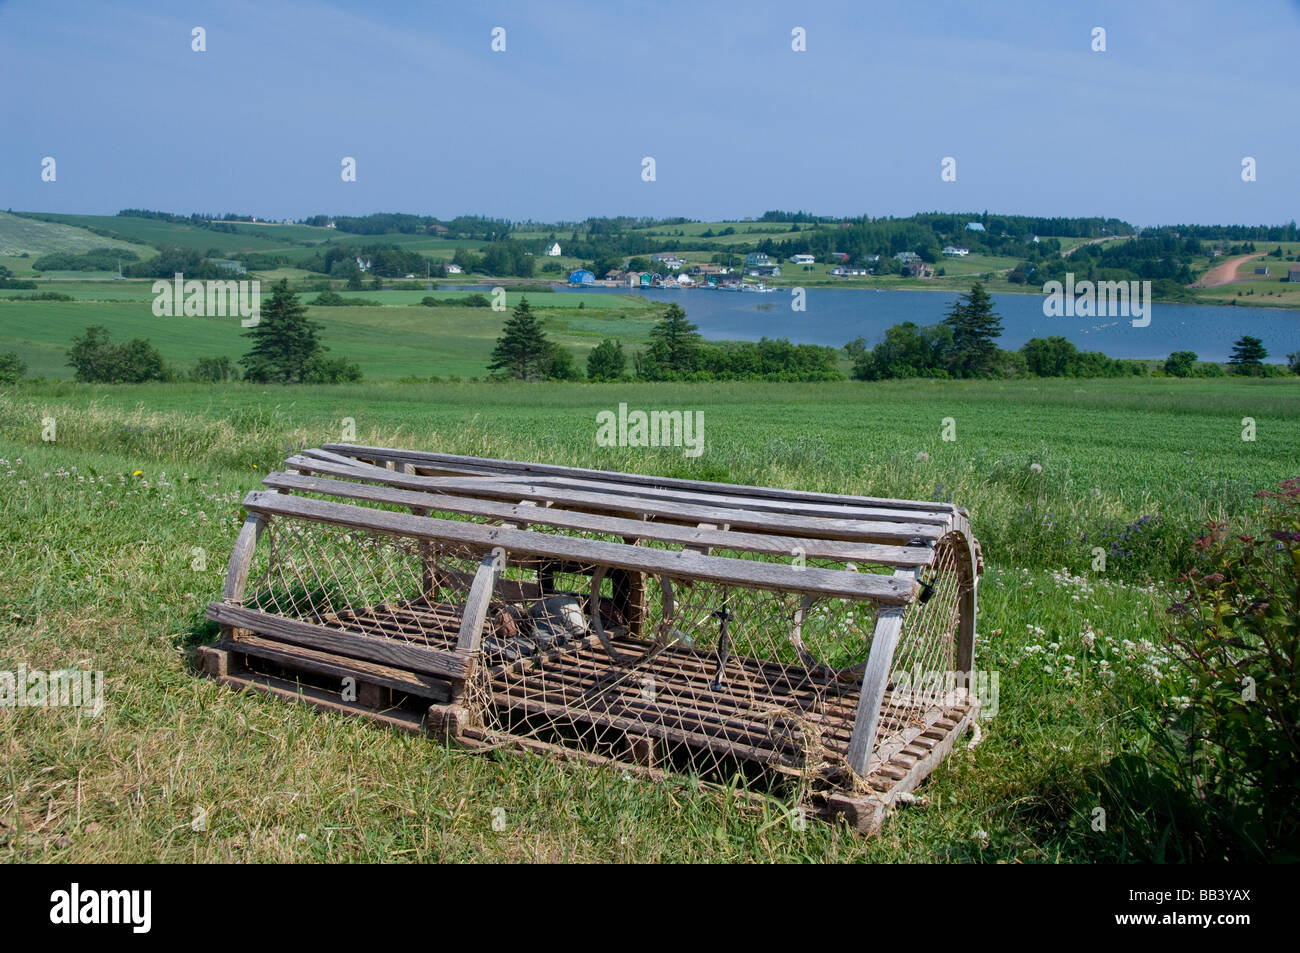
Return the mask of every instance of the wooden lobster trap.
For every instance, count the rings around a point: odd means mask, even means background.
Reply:
[[[755,797],[777,793],[820,815],[845,815],[860,831],[875,831],[888,808],[936,766],[979,711],[969,685],[973,662],[979,552],[964,511],[947,504],[780,490],[341,444],[295,454],[243,501],[248,514],[231,558],[222,599],[207,611],[221,627],[221,642],[199,650],[203,670],[223,681],[437,735],[465,747],[527,750],[649,774],[683,773],[719,783],[742,777]]]

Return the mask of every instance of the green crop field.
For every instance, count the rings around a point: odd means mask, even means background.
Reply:
[[[98,719],[66,709],[6,709],[0,719],[0,857],[10,860],[135,861],[627,860],[632,861],[1052,861],[1177,860],[1197,837],[1196,814],[1173,809],[1169,792],[1143,787],[1140,767],[1152,742],[1142,723],[1173,710],[1186,687],[1163,638],[1177,575],[1206,519],[1250,529],[1255,492],[1300,473],[1300,380],[1153,379],[796,384],[370,384],[328,387],[25,384],[0,388],[0,669],[85,667],[106,672],[105,711]],[[237,695],[193,673],[193,648],[215,637],[203,607],[220,593],[224,564],[241,521],[240,498],[293,447],[340,439],[344,417],[354,418],[360,442],[821,490],[947,500],[969,507],[989,564],[980,588],[979,668],[1000,674],[997,712],[983,721],[979,747],[959,747],[921,791],[926,800],[891,817],[880,837],[864,841],[839,826],[792,823],[782,802],[754,812],[723,792],[680,779],[652,785],[607,769],[567,767],[534,756],[478,755],[261,697]],[[706,450],[696,461],[673,449],[608,449],[595,445],[595,414],[618,405],[703,411]],[[1104,570],[1094,567],[1096,545],[1112,552]],[[1111,817],[1103,832],[1091,823],[1099,806]],[[1255,420],[1256,440],[1242,440],[1244,417]],[[952,418],[956,440],[941,439],[944,418]],[[358,307],[339,322],[364,322]]]

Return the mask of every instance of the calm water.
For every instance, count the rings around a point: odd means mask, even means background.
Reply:
[[[1115,358],[1163,359],[1176,350],[1194,350],[1202,360],[1226,361],[1234,341],[1245,333],[1263,339],[1270,361],[1285,362],[1285,355],[1300,350],[1300,312],[1272,309],[1155,303],[1151,308],[1151,323],[1145,328],[1132,328],[1129,318],[1048,318],[1042,312],[1042,297],[1035,295],[993,295],[1004,327],[1000,346],[1015,350],[1030,338],[1061,334],[1082,350],[1100,351]],[[652,301],[681,305],[706,338],[740,340],[786,337],[796,343],[841,346],[860,335],[873,345],[889,326],[908,320],[922,326],[941,321],[958,295],[952,292],[830,289],[807,289],[805,312],[793,312],[788,288],[768,294],[713,291],[648,289],[637,293]],[[627,288],[563,289],[563,293],[592,294],[628,294]]]

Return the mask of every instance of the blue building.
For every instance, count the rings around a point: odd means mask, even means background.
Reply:
[[[568,283],[572,285],[593,285],[595,282],[595,276],[591,271],[584,269],[580,269],[571,273],[568,279]]]

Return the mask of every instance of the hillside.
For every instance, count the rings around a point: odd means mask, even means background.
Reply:
[[[39,220],[0,211],[0,259],[27,255],[33,258],[50,253],[82,253],[98,248],[118,248],[145,257],[150,250],[127,241],[97,235],[84,228],[62,223]]]

